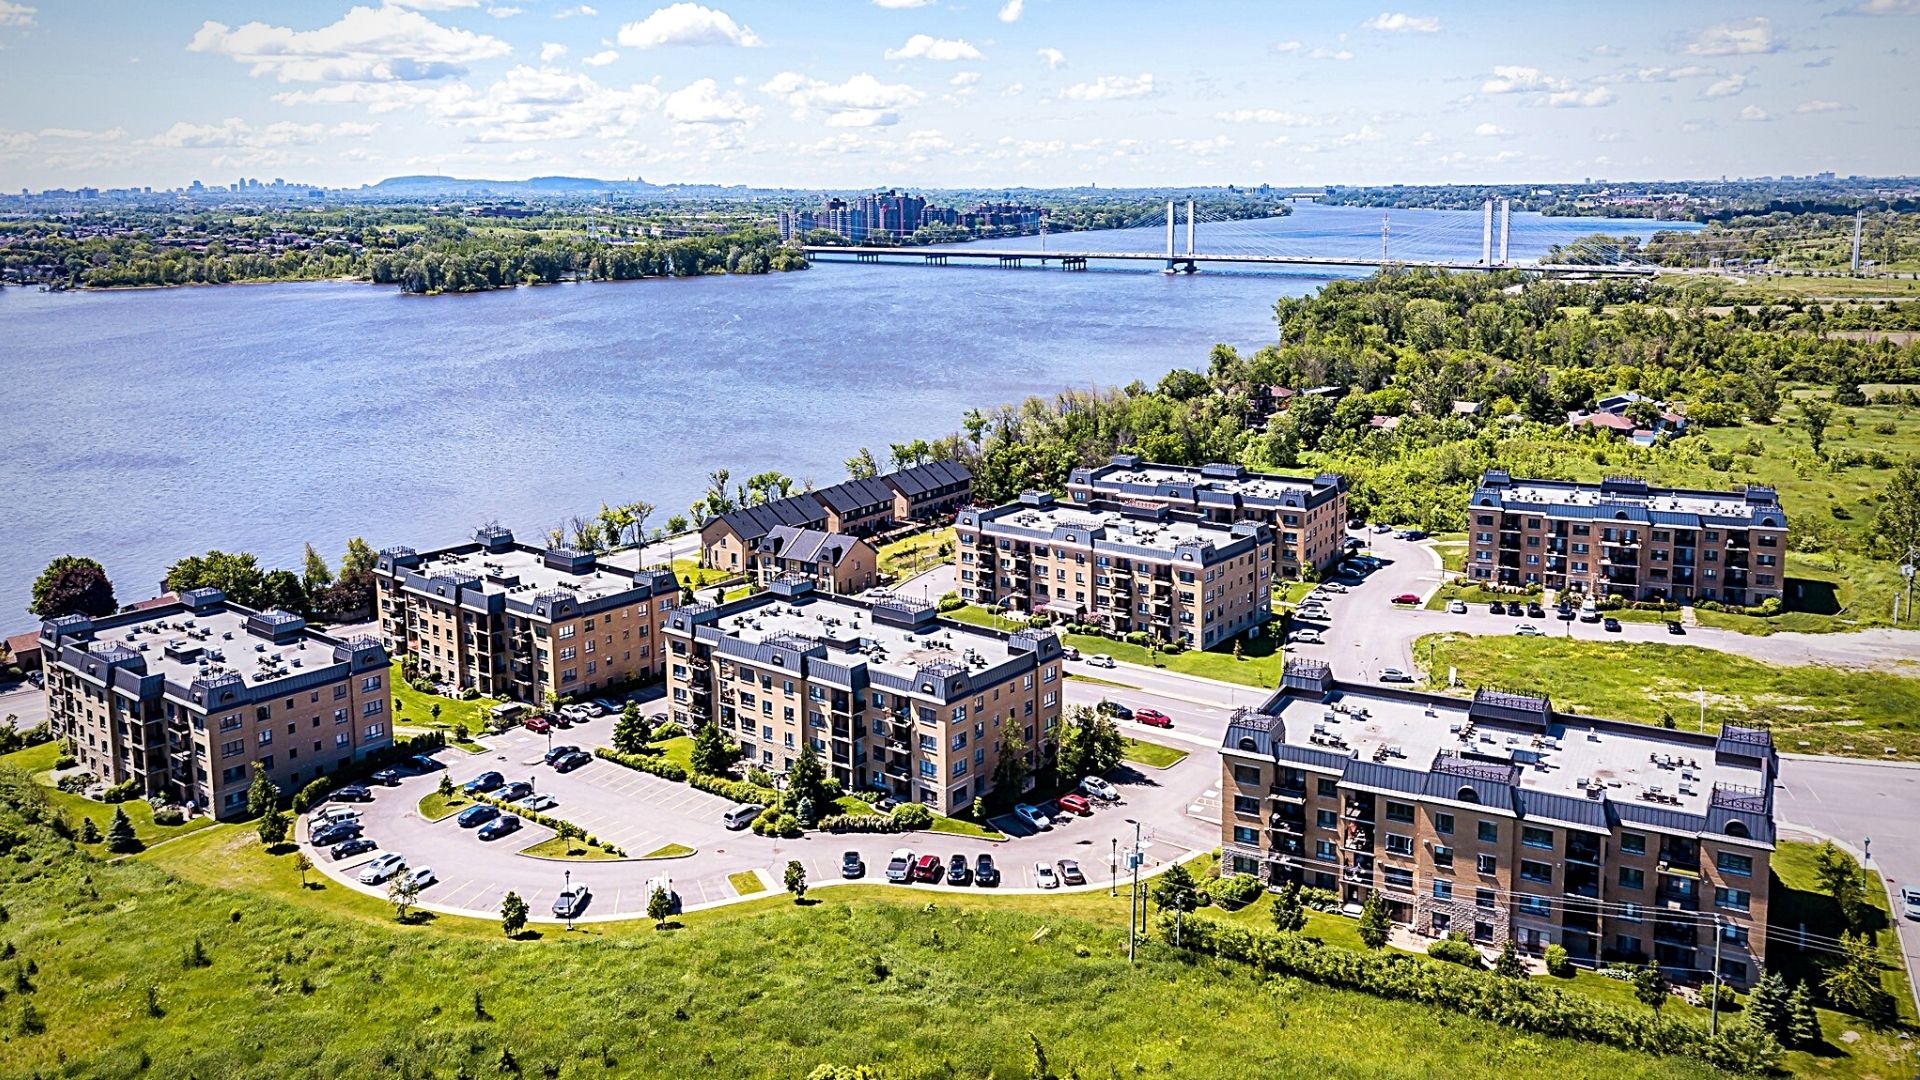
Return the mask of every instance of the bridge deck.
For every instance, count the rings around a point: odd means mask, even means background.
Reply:
[[[831,245],[803,245],[801,250],[809,256],[829,255],[923,259],[934,257],[953,259],[1058,261],[1075,260],[1104,260],[1182,264],[1221,263],[1264,265],[1379,267],[1392,266],[1461,270],[1521,269],[1550,272],[1651,276],[1655,268],[1642,266],[1523,263],[1490,266],[1480,262],[1336,256],[1307,256],[1209,253],[1115,252],[1015,249],[845,246]]]

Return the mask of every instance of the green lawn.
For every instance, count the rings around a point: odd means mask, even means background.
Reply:
[[[555,836],[520,850],[518,854],[539,858],[578,861],[607,861],[621,858],[601,848],[590,846],[580,839],[563,840],[560,836]]]
[[[103,838],[101,842],[86,846],[90,851],[105,853],[104,836],[114,812],[114,805],[57,790],[44,775],[51,771],[60,751],[58,740],[19,750],[0,757],[0,765],[22,770],[46,786],[46,795],[55,808],[66,816],[78,834],[82,818],[91,818],[99,829]],[[216,822],[210,815],[190,819],[175,827],[154,824],[151,805],[141,798],[118,804],[126,813],[142,846],[149,846],[213,826]]]
[[[669,843],[639,857],[645,860],[684,858],[695,853],[695,848],[676,843]]]
[[[1025,618],[1009,618],[995,615],[979,605],[970,604],[961,608],[941,613],[939,617],[980,627],[1005,631],[1013,631],[1023,628],[1026,624]]]
[[[696,589],[703,589],[739,576],[738,574],[717,569],[701,567],[696,559],[676,559],[671,562],[671,570],[683,585],[689,585]]]
[[[1782,667],[1691,645],[1437,634],[1417,640],[1413,653],[1430,680],[1442,679],[1449,666],[1457,667],[1463,689],[1485,686],[1549,693],[1557,709],[1656,724],[1669,711],[1678,725],[1692,730],[1700,725],[1700,688],[1706,688],[1705,726],[1711,731],[1724,722],[1770,725],[1781,750],[1920,759],[1920,678],[1815,665]]]
[[[896,581],[910,578],[935,566],[953,561],[955,548],[955,531],[950,526],[908,537],[881,546],[878,550],[878,571]]]
[[[1005,840],[1004,834],[988,826],[966,820],[947,817],[935,813],[930,832],[992,840]]]
[[[457,812],[471,804],[472,800],[457,791],[451,796],[441,794],[437,791],[430,792],[421,798],[417,808],[422,817],[430,821],[437,821]]]
[[[737,894],[741,896],[747,896],[766,891],[765,886],[757,874],[751,871],[743,871],[728,875],[728,879]]]
[[[1230,645],[1209,651],[1189,650],[1181,653],[1151,652],[1148,648],[1097,636],[1070,634],[1063,635],[1063,641],[1079,649],[1083,655],[1106,654],[1118,661],[1154,666],[1189,675],[1265,688],[1277,687],[1285,655],[1280,644],[1277,621],[1257,639],[1242,642],[1243,659],[1235,660]]]
[[[872,804],[854,795],[843,795],[835,801],[836,813],[853,816],[876,815],[880,813]]]
[[[1168,768],[1177,764],[1189,756],[1189,751],[1143,740],[1126,737],[1124,741],[1123,757],[1127,760],[1157,768]]]
[[[678,736],[650,745],[667,760],[678,764],[690,774],[693,772],[691,756],[694,739],[690,736]]]
[[[409,686],[401,677],[400,664],[396,661],[391,668],[390,680],[396,724],[423,729],[435,726],[447,726],[465,733],[468,739],[486,732],[491,708],[501,703],[498,699],[484,698],[465,700],[423,693]],[[436,705],[441,709],[437,719],[432,712]]]
[[[1770,925],[1769,964],[1783,970],[1794,981],[1816,972],[1815,963],[1830,958],[1825,954],[1815,952],[1801,953],[1790,946],[1802,923],[1809,933],[1836,939],[1847,927],[1838,905],[1820,889],[1815,869],[1818,844],[1783,840],[1771,858],[1772,874],[1768,920]],[[1887,893],[1878,875],[1868,873],[1866,896],[1873,908],[1865,921],[1867,930],[1873,933],[1884,967],[1882,985],[1896,1001],[1901,1020],[1911,1025],[1920,1021],[1916,1013]]]
[[[1135,685],[1093,676],[1074,673],[1069,673],[1066,677],[1070,680],[1098,686],[1118,689],[1135,690],[1140,689]]]
[[[1270,603],[1277,609],[1282,604],[1297,604],[1317,587],[1317,583],[1305,581],[1288,580],[1276,583],[1270,592]]]

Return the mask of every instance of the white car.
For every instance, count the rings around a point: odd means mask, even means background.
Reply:
[[[1088,666],[1111,669],[1117,667],[1112,657],[1106,654],[1096,654],[1086,659]]]
[[[1330,621],[1329,613],[1325,609],[1315,605],[1305,605],[1293,611],[1293,618],[1301,620],[1308,620],[1320,622]]]
[[[1381,670],[1379,680],[1383,682],[1400,682],[1411,683],[1415,681],[1414,677],[1404,670],[1393,667],[1386,667]]]
[[[388,852],[376,857],[364,866],[358,876],[358,880],[361,884],[372,885],[385,881],[403,868],[405,864],[404,857],[398,853]]]
[[[558,803],[553,795],[543,792],[538,792],[528,796],[514,804],[518,808],[529,811],[536,812],[552,808]]]
[[[1316,629],[1298,630],[1289,635],[1289,642],[1301,644],[1325,644],[1322,636]]]
[[[1014,806],[1014,814],[1024,823],[1037,830],[1047,830],[1052,826],[1048,817],[1037,807],[1031,804],[1021,803]]]
[[[1900,894],[1903,916],[1908,919],[1920,920],[1920,888],[1910,887],[1902,887]]]
[[[404,880],[416,888],[424,888],[435,883],[437,879],[433,869],[429,866],[423,866],[406,871]]]
[[[1448,612],[1455,614],[1465,614],[1469,611],[1465,602],[1456,598],[1448,604]]]
[[[1088,776],[1081,779],[1079,786],[1081,791],[1090,797],[1106,801],[1117,801],[1121,798],[1120,793],[1116,787],[1104,779],[1096,776]]]
[[[1051,865],[1044,863],[1035,863],[1035,882],[1037,887],[1043,889],[1051,889],[1058,888],[1060,883],[1055,871]]]
[[[312,827],[319,827],[337,822],[348,821],[358,821],[363,817],[360,810],[342,804],[330,804],[312,812],[310,823]]]
[[[1536,637],[1545,636],[1541,629],[1531,624],[1522,624],[1516,628],[1515,633],[1518,636]]]
[[[1332,593],[1341,594],[1345,594],[1348,590],[1347,586],[1338,582],[1330,581],[1320,583],[1315,590]]]

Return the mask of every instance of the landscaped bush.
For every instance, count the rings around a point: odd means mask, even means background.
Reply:
[[[967,606],[967,602],[959,596],[957,592],[948,592],[940,597],[936,606],[939,612],[948,612],[961,609]]]
[[[1228,910],[1236,909],[1250,903],[1262,893],[1263,886],[1257,877],[1247,874],[1227,874],[1209,883],[1206,887],[1208,893],[1215,903]]]
[[[97,777],[90,772],[79,772],[60,778],[56,785],[59,790],[71,794],[80,794],[97,782]]]
[[[292,808],[295,814],[303,814],[316,803],[322,801],[329,790],[330,782],[324,778],[316,778],[296,793],[292,801]]]
[[[1545,949],[1543,957],[1546,970],[1549,975],[1559,978],[1570,978],[1574,974],[1573,965],[1565,948],[1557,944],[1551,944]]]
[[[593,751],[596,757],[636,770],[656,775],[674,782],[686,782],[688,778],[686,770],[679,764],[658,755],[646,755],[626,754],[606,748],[598,748]]]
[[[602,843],[598,838],[586,833],[583,829],[564,819],[525,809],[487,793],[476,793],[473,797],[477,800],[494,806],[529,823],[548,827],[558,834],[562,832],[563,826],[586,847],[597,848],[617,857],[623,857],[625,852],[614,846]]]
[[[890,813],[890,818],[904,830],[926,829],[933,825],[933,813],[921,803],[906,802],[896,805]]]
[[[1248,964],[1268,973],[1293,976],[1329,986],[1450,1009],[1464,1015],[1547,1036],[1568,1037],[1635,1050],[1682,1055],[1740,1071],[1772,1071],[1779,1067],[1778,1045],[1755,1047],[1745,1024],[1732,1024],[1717,1038],[1700,1025],[1659,1017],[1649,1010],[1631,1010],[1538,982],[1509,979],[1452,965],[1411,963],[1401,956],[1368,953],[1327,945],[1299,935],[1271,933],[1207,918],[1193,918],[1180,927],[1178,947]],[[1174,918],[1163,914],[1158,921],[1161,940],[1175,942]]]
[[[1483,966],[1482,958],[1478,951],[1463,934],[1456,932],[1447,937],[1433,942],[1428,946],[1427,955],[1435,959],[1477,970]]]
[[[1146,647],[1150,643],[1150,638],[1148,633],[1144,631],[1134,631],[1126,634],[1124,639],[1127,643],[1142,647]]]
[[[822,818],[816,826],[819,831],[835,833],[897,833],[907,830],[890,815],[874,814],[840,814]]]
[[[1304,907],[1323,912],[1335,912],[1340,909],[1339,896],[1331,890],[1309,887],[1301,889],[1301,899]]]
[[[780,811],[770,811],[761,814],[752,822],[751,829],[756,835],[789,838],[797,838],[803,834],[803,830],[798,820],[794,815]]]
[[[125,802],[139,797],[141,792],[137,781],[130,779],[109,787],[101,794],[101,801],[110,804]]]
[[[731,800],[737,803],[756,803],[770,807],[778,802],[779,794],[776,790],[741,781],[696,772],[687,777],[686,781],[690,786]]]
[[[155,809],[152,815],[154,823],[161,826],[175,826],[185,823],[185,814],[182,808],[175,806],[168,806]]]

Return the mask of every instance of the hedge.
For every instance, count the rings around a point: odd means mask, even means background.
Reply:
[[[624,857],[625,853],[614,845],[603,843],[580,827],[566,820],[522,808],[514,804],[486,793],[474,793],[472,797],[480,802],[492,805],[527,822],[548,827],[558,835],[564,825],[575,836],[582,839],[586,846],[599,848],[612,855]]]
[[[1447,1008],[1468,1016],[1547,1036],[1572,1038],[1629,1049],[1684,1056],[1740,1071],[1755,1070],[1757,1053],[1763,1070],[1778,1069],[1779,1047],[1756,1046],[1753,1033],[1736,1023],[1716,1038],[1700,1025],[1661,1018],[1650,1011],[1628,1010],[1584,995],[1526,980],[1514,980],[1449,964],[1423,963],[1408,955],[1362,953],[1295,935],[1275,933],[1196,917],[1179,929],[1176,948],[1248,964],[1265,972],[1294,976],[1324,985]],[[1159,936],[1171,946],[1176,942],[1175,921],[1164,914],[1158,918]]]
[[[907,827],[890,815],[876,814],[844,814],[827,816],[819,821],[817,828],[821,831],[836,833],[895,833],[908,831]]]
[[[779,793],[771,788],[703,773],[688,773],[684,768],[662,756],[626,754],[604,748],[594,750],[596,757],[639,771],[647,772],[675,782],[684,782],[697,789],[721,796],[737,803],[756,803],[770,807],[778,803]]]
[[[629,754],[605,748],[596,748],[593,752],[596,757],[636,770],[652,774],[674,782],[687,782],[687,772],[682,766],[660,755],[647,755]]]

